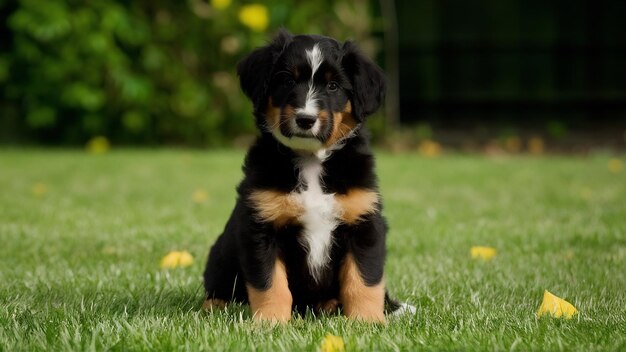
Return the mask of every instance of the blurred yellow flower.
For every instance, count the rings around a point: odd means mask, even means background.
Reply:
[[[218,10],[222,10],[225,9],[230,6],[231,2],[231,0],[211,0],[211,3],[212,7]]]
[[[441,154],[441,148],[440,144],[436,142],[429,139],[427,139],[419,143],[418,149],[419,153],[424,156],[429,157],[435,157]]]
[[[185,251],[172,251],[162,258],[160,264],[161,268],[166,269],[171,268],[182,267],[186,267],[190,266],[193,262],[193,257],[189,252]]]
[[[577,309],[570,303],[554,295],[545,289],[544,291],[543,301],[538,311],[537,310],[537,315],[539,318],[546,314],[550,315],[557,318],[564,317],[567,319],[571,319],[573,315],[578,313]]]
[[[609,160],[608,164],[608,168],[610,172],[614,173],[618,173],[622,171],[623,169],[623,164],[621,160],[616,158],[613,158]]]
[[[330,334],[327,334],[322,341],[320,347],[320,352],[341,352],[345,351],[345,347],[343,339],[341,337]]]
[[[87,142],[86,147],[87,151],[92,154],[102,154],[107,152],[110,148],[110,143],[106,137],[100,136],[96,136],[98,137],[94,137]]]
[[[47,187],[44,183],[38,182],[33,185],[31,189],[32,194],[38,197],[40,197],[44,196],[47,192]]]
[[[239,12],[239,19],[241,23],[253,30],[259,32],[263,32],[267,28],[269,23],[269,19],[268,10],[266,6],[261,4],[250,4],[242,6]]]
[[[531,154],[538,155],[543,154],[544,148],[544,142],[542,138],[538,137],[533,137],[529,139],[528,144],[528,150]]]
[[[192,200],[196,203],[205,203],[208,199],[208,194],[205,190],[201,189],[197,189],[193,192],[192,196]]]
[[[492,247],[480,246],[473,246],[470,250],[471,257],[475,259],[481,259],[485,261],[490,260],[494,257],[497,253],[496,249]]]

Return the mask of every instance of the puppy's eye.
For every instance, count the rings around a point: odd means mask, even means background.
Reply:
[[[286,86],[290,87],[294,85],[295,84],[295,80],[293,78],[289,77],[288,77],[284,79],[283,84]]]
[[[336,91],[339,87],[339,86],[336,81],[332,81],[327,84],[327,89],[332,92]]]

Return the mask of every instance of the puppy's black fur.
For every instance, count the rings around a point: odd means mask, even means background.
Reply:
[[[367,131],[362,124],[368,115],[376,111],[383,100],[385,85],[383,73],[374,63],[360,53],[352,42],[340,43],[330,38],[313,35],[294,36],[282,30],[269,45],[255,50],[240,62],[237,68],[242,89],[253,103],[256,123],[261,133],[248,152],[243,166],[244,178],[237,189],[238,195],[237,203],[223,232],[211,249],[204,276],[206,295],[209,300],[248,302],[250,289],[262,292],[270,288],[275,264],[278,259],[284,263],[293,309],[301,312],[309,308],[316,309],[325,302],[337,299],[342,305],[340,294],[341,285],[340,272],[347,254],[351,254],[366,288],[382,284],[387,226],[381,212],[381,201],[367,203],[351,196],[357,189],[378,197],[377,179],[374,170],[374,160],[369,148]],[[327,260],[314,271],[307,260],[312,244],[303,239],[307,226],[316,226],[300,216],[287,216],[283,222],[263,215],[263,208],[274,209],[271,204],[253,203],[251,196],[257,192],[272,192],[279,195],[299,195],[311,188],[303,177],[303,161],[312,159],[319,161],[323,171],[318,175],[323,195],[344,196],[348,203],[368,209],[346,220],[351,208],[335,209]],[[387,309],[395,310],[399,305],[385,296]],[[316,211],[307,209],[307,203],[302,203],[303,211]],[[316,123],[307,130],[307,121]]]

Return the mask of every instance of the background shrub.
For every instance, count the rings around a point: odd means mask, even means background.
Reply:
[[[222,145],[236,135],[254,133],[249,103],[240,92],[234,69],[237,61],[251,49],[264,44],[276,29],[283,26],[294,32],[321,33],[343,39],[356,39],[370,55],[376,51],[377,44],[369,36],[372,26],[368,1],[322,1],[308,2],[292,0],[245,4],[228,0],[213,0],[209,2],[199,0],[179,1],[148,0],[128,2],[105,0],[82,1],[74,0],[32,0],[0,1],[0,33],[4,39],[0,44],[0,104],[2,140],[12,142],[35,141],[50,144],[81,144],[93,136],[104,135],[117,143],[134,144],[153,144]]]

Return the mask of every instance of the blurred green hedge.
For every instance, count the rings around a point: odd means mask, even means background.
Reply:
[[[52,144],[82,144],[93,136],[104,135],[115,143],[132,144],[152,144],[219,145],[230,142],[233,136],[254,133],[251,106],[240,92],[235,71],[236,62],[253,48],[264,44],[279,27],[283,26],[293,32],[321,33],[343,39],[355,39],[371,54],[376,48],[375,41],[369,37],[372,25],[368,0],[344,1],[267,1],[255,4],[224,0],[203,1],[199,0],[177,1],[149,0],[132,1],[94,0],[90,1],[34,0],[0,1],[0,36],[0,90],[1,136],[4,142],[30,142]]]

